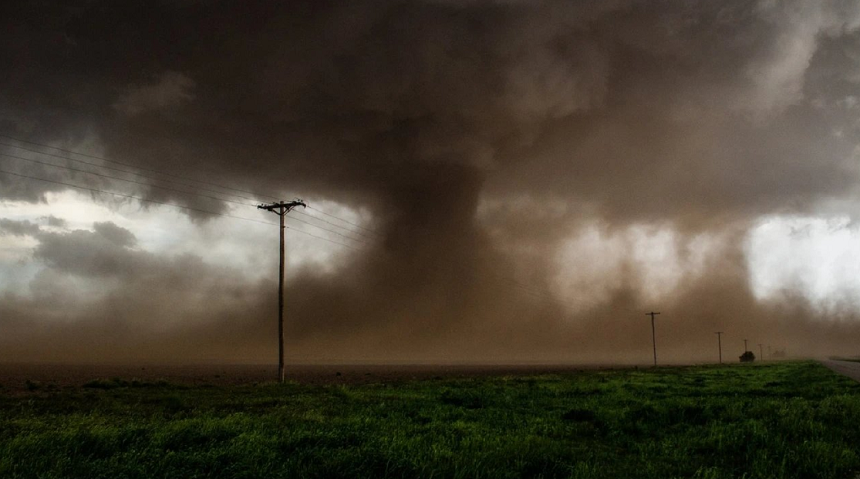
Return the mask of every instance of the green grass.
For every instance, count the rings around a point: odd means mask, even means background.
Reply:
[[[448,477],[502,478],[507,477],[730,478],[849,478],[860,470],[860,386],[810,361],[761,365],[588,372],[534,376],[447,379],[355,386],[305,386],[296,384],[225,387],[185,387],[120,380],[97,381],[75,390],[49,391],[39,388],[21,397],[0,389],[0,478],[105,478]]]

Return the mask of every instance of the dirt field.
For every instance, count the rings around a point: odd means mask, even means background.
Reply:
[[[0,364],[0,391],[19,392],[35,389],[41,390],[79,387],[91,381],[117,378],[150,382],[162,380],[172,383],[188,385],[221,385],[251,384],[275,381],[277,374],[276,366],[256,365],[205,365],[183,366],[149,365],[137,366],[95,365],[7,364]],[[307,384],[359,384],[385,382],[396,382],[419,379],[567,372],[573,372],[588,369],[611,368],[607,366],[536,365],[290,365],[286,371],[287,380]]]

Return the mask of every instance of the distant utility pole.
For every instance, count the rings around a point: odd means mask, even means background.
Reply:
[[[655,326],[654,319],[655,315],[662,314],[659,312],[651,312],[646,314],[646,316],[651,316],[652,335],[653,353],[654,366],[658,365],[657,364],[656,343]]]
[[[743,340],[745,345],[744,348],[744,352],[746,353],[748,351],[747,342],[749,340],[745,339]]]
[[[719,359],[719,363],[722,364],[721,349],[721,335],[724,333],[722,332],[715,332],[715,333],[718,337],[718,343]]]
[[[279,215],[280,219],[280,257],[279,278],[278,295],[279,301],[278,324],[278,341],[279,353],[278,372],[279,382],[283,383],[285,381],[284,366],[284,342],[283,325],[284,303],[284,289],[283,285],[284,281],[285,255],[285,215],[294,208],[298,206],[306,207],[306,204],[301,200],[295,200],[290,202],[279,201],[275,203],[258,205],[257,208],[267,210]]]
[[[758,345],[760,349],[760,361],[762,361],[764,360],[763,349],[762,344],[760,343],[758,343]]]

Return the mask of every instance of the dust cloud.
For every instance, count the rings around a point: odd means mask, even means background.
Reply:
[[[46,143],[252,192],[260,198],[314,197],[371,213],[363,226],[377,232],[370,244],[336,257],[333,268],[302,267],[288,282],[287,358],[294,362],[649,362],[651,329],[644,312],[657,309],[661,361],[714,361],[717,331],[724,331],[724,358],[741,354],[743,337],[800,355],[853,354],[860,328],[853,308],[819,309],[791,290],[779,302],[758,300],[751,291],[745,250],[750,230],[763,215],[818,215],[828,200],[856,204],[860,5],[854,2],[420,1],[199,2],[186,0],[143,3],[90,1],[0,6],[0,61],[11,66],[0,87],[0,134]],[[275,278],[253,280],[241,267],[212,265],[201,254],[163,255],[141,248],[130,229],[94,217],[92,229],[65,229],[8,219],[0,220],[0,240],[25,237],[35,242],[31,260],[43,266],[25,292],[0,292],[0,359],[80,362],[123,361],[269,361],[273,353]],[[0,174],[0,199],[35,203],[67,187]],[[2,169],[97,188],[122,186],[107,179],[4,160]],[[158,188],[155,180],[134,192],[155,201],[220,212],[231,208],[224,202]],[[0,153],[21,154],[13,140],[1,139]],[[211,220],[207,214],[188,211],[198,225]]]

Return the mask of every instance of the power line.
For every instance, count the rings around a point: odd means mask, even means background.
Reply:
[[[87,191],[106,194],[179,209],[198,212],[212,215],[269,225],[277,225],[278,223],[264,221],[197,208],[152,200],[133,195],[113,192],[100,189],[82,186],[70,183],[46,179],[22,174],[0,169],[0,173],[6,174],[18,177],[60,185]],[[511,278],[504,278],[492,275],[497,278],[512,283],[512,286],[533,297],[572,306],[565,298],[561,298],[530,288]],[[294,227],[285,226],[285,228],[313,238],[344,247],[354,251],[360,251],[356,247],[311,233]],[[309,223],[303,222],[312,226],[316,226]]]
[[[71,154],[167,176],[186,180],[261,197],[277,198],[273,196],[239,189],[216,183],[205,181],[121,162],[98,156],[0,134],[0,137],[28,144],[56,150],[67,154]],[[227,195],[253,201],[253,198],[171,181],[127,170],[94,163],[10,144],[0,141],[0,145],[46,156],[79,163],[94,167],[115,171],[153,180],[196,189],[212,193]],[[41,178],[0,170],[0,172],[20,177],[62,185],[94,192],[107,194],[197,212],[266,224],[275,224],[248,218],[146,199],[138,196],[117,193]],[[245,203],[183,190],[131,180],[36,160],[8,154],[0,153],[0,155],[34,163],[83,173],[114,180],[126,182],[245,206],[252,206]],[[572,305],[561,298],[532,289],[513,279],[504,278],[519,289],[533,296]],[[287,218],[355,242],[369,244],[368,242],[294,217]],[[313,207],[308,207],[324,216],[335,219],[379,237],[380,233],[356,223]],[[374,239],[363,233],[310,214],[295,211],[301,214],[373,241]],[[317,239],[355,250],[355,247],[293,227],[287,228]]]
[[[201,194],[162,186],[149,183],[136,181],[102,174],[90,171],[78,169],[66,166],[49,163],[0,152],[0,156],[7,157],[42,165],[49,166],[92,175],[104,178],[136,184],[149,187],[182,193],[226,202],[246,206],[254,206],[249,204]]]
[[[198,186],[180,183],[122,169],[98,164],[68,157],[12,145],[0,142],[0,146],[5,146],[18,149],[29,152],[51,157],[83,164],[103,169],[125,173],[140,177],[186,187],[208,192],[227,195],[255,202],[255,198],[247,197],[198,187]],[[221,201],[229,201],[223,199]],[[81,153],[74,153],[82,155]]]
[[[150,203],[173,207],[186,210],[200,212],[209,214],[265,224],[277,224],[244,217],[215,212],[207,210],[151,200],[132,195],[118,193],[87,187],[72,184],[53,180],[25,175],[0,169],[0,173],[3,173],[19,177],[61,185],[99,193],[103,193],[126,198],[134,199]]]
[[[121,162],[98,156],[0,134],[0,137],[19,142],[119,165],[170,177],[181,179],[260,197],[277,198],[273,196],[239,189],[220,184]],[[179,183],[127,170],[94,163],[11,144],[0,142],[0,145],[46,156],[79,163],[94,167],[128,174],[152,180],[253,201],[255,198],[219,191],[202,188],[198,186]],[[276,224],[264,221],[147,199],[133,195],[123,194],[0,170],[0,172],[24,178],[57,184],[98,193],[103,193],[150,203],[219,216],[265,224]],[[25,161],[79,172],[109,179],[131,183],[245,206],[251,206],[246,203],[226,199],[112,176],[12,155],[0,153],[0,155]],[[522,291],[537,298],[550,300],[571,306],[564,299],[532,289],[513,279],[503,278]],[[340,221],[379,237],[380,233],[351,221],[310,206],[309,208],[324,216]],[[364,244],[369,242],[293,217],[288,218],[346,239]],[[301,214],[373,241],[374,239],[363,233],[310,214],[296,211]],[[313,238],[358,251],[355,247],[298,229],[285,226],[287,228]]]
[[[314,238],[345,247],[354,251],[359,251],[359,249],[355,247],[336,241],[307,232],[296,228],[292,228],[286,225],[285,228],[301,233]]]
[[[363,229],[375,235],[379,235],[379,233],[373,230],[360,225],[339,217],[326,213],[316,208],[310,206],[307,208],[318,212],[326,216],[334,218],[356,227]]]
[[[254,206],[249,204],[217,197],[151,184],[117,177],[55,164],[4,153],[0,153],[0,156],[12,158],[37,164],[79,172],[105,178],[171,191],[204,198],[217,200],[244,206]],[[314,224],[297,218],[289,217],[292,219],[308,225],[354,241],[365,243],[364,241],[344,235],[340,233]],[[166,203],[157,203],[160,204],[170,204]],[[354,233],[360,234],[358,231]]]
[[[287,219],[291,219],[308,225],[322,230],[340,236],[344,238],[364,244],[370,244],[366,241],[365,241],[345,235],[335,231],[316,225],[307,221],[303,220],[293,217],[287,217]]]
[[[50,163],[43,162],[14,155],[0,153],[0,155],[53,167],[71,170],[111,179],[187,194],[247,206],[255,206],[249,204],[218,197],[211,196],[148,183],[139,182],[93,172]],[[121,169],[106,166],[53,154],[25,148],[0,142],[0,145],[16,148],[26,151],[47,156],[80,163],[99,168],[122,172],[141,177],[174,184],[187,187],[220,194],[226,194],[240,198],[254,200],[250,198],[206,189],[202,189],[192,185],[177,183],[166,180]],[[294,218],[290,218],[350,240],[359,241],[359,240],[319,226],[309,222]],[[321,218],[305,214],[308,216],[359,235],[366,237],[363,233],[329,222]]]
[[[186,210],[199,212],[208,214],[258,223],[270,225],[277,225],[277,223],[264,221],[202,209],[184,206],[142,198],[138,196],[118,193],[53,180],[25,175],[0,169],[0,173],[8,174],[17,177],[46,182],[98,193],[102,193],[125,198],[134,199],[145,202]],[[313,234],[296,228],[286,227],[287,228],[314,238],[349,248],[353,250],[358,250],[355,247]]]
[[[343,229],[354,233],[366,238],[373,240],[378,238],[373,238],[364,234],[359,231],[351,229],[347,227],[342,226],[326,220],[322,218],[299,211],[295,211],[295,213],[305,216],[311,217],[335,227]]]
[[[79,152],[54,146],[36,142],[17,138],[6,135],[0,134],[0,137],[24,143],[52,149],[89,158],[139,169],[144,171],[148,171],[163,175],[187,180],[218,187],[230,190],[262,197],[275,198],[275,197],[234,188],[222,185],[175,174],[162,172],[157,170],[138,166],[113,160],[106,158],[94,155]]]
[[[226,192],[206,189],[201,188],[197,186],[184,184],[150,176],[135,172],[111,167],[68,157],[1,142],[0,145],[21,150],[96,167],[125,173],[141,177],[205,191],[212,193],[227,195],[247,200],[254,201],[259,198],[277,199],[275,196],[243,190],[212,182],[200,180],[193,178],[117,161],[102,157],[46,144],[18,138],[7,135],[0,134],[0,138],[5,138],[18,142],[56,150],[64,153],[76,155],[101,161],[124,166],[161,175],[185,180],[238,192],[252,195],[257,198],[248,197]],[[380,235],[377,232],[355,223],[312,207],[307,207],[325,215],[369,232],[375,235]],[[231,201],[219,197],[220,201]],[[333,226],[338,226],[331,223],[325,221]],[[322,222],[326,220],[319,218]],[[355,234],[362,234],[356,231]]]

